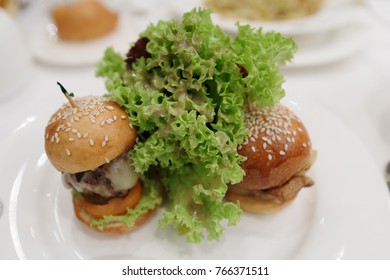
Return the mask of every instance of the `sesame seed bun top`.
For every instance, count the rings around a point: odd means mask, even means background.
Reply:
[[[283,185],[293,176],[304,169],[310,159],[311,151],[311,142],[306,128],[296,115],[285,106],[281,104],[276,104],[272,109],[268,108],[246,112],[245,122],[250,132],[243,144],[239,146],[239,153],[247,159],[241,165],[246,174],[243,181],[233,186],[251,190],[261,190]]]
[[[127,113],[116,103],[108,100],[102,97],[94,96],[73,99],[78,107],[72,107],[70,103],[64,104],[50,119],[45,130],[45,149],[48,158],[55,168],[61,172],[68,173],[75,173],[94,169],[114,159],[130,149],[135,143],[137,136],[137,132],[129,122]]]

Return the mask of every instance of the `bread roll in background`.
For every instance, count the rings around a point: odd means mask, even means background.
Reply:
[[[18,0],[0,0],[0,8],[3,8],[8,12],[12,14],[16,14],[20,9],[20,4]]]
[[[59,39],[66,41],[79,41],[88,40],[100,37],[113,31],[117,25],[118,17],[117,13],[108,9],[98,0],[80,0],[70,4],[56,4],[52,10],[52,15],[58,31]]]

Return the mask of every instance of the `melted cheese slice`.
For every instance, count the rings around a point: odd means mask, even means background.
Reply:
[[[124,192],[133,187],[136,183],[139,178],[139,176],[125,159],[116,160],[111,162],[107,171],[106,176],[110,181],[115,190],[119,191]]]

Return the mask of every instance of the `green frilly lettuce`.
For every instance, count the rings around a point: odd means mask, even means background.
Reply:
[[[106,50],[103,59],[98,63],[96,75],[104,78],[108,97],[115,101],[129,113],[130,122],[138,128],[139,140],[130,153],[135,170],[140,173],[145,173],[151,168],[158,168],[169,199],[159,226],[175,226],[180,234],[185,234],[189,242],[200,242],[206,235],[208,239],[219,239],[223,231],[224,224],[235,225],[239,220],[241,212],[239,205],[223,201],[228,184],[240,182],[245,174],[240,165],[243,159],[237,152],[237,146],[242,143],[248,132],[244,124],[244,107],[249,102],[256,102],[260,107],[272,106],[284,96],[283,77],[279,68],[292,58],[296,48],[294,41],[275,32],[265,33],[260,29],[256,30],[248,26],[238,26],[237,35],[233,38],[211,22],[210,10],[194,9],[177,20],[163,21],[150,25],[140,36],[149,40],[146,46],[148,56],[138,58],[130,67],[126,67],[125,57],[111,48]]]

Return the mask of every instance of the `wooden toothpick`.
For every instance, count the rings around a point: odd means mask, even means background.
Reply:
[[[57,83],[60,87],[62,92],[68,100],[73,108],[77,107],[77,106],[73,99],[71,98],[74,97],[73,93],[71,93],[69,94],[67,90],[62,86],[62,84],[57,81]]]

